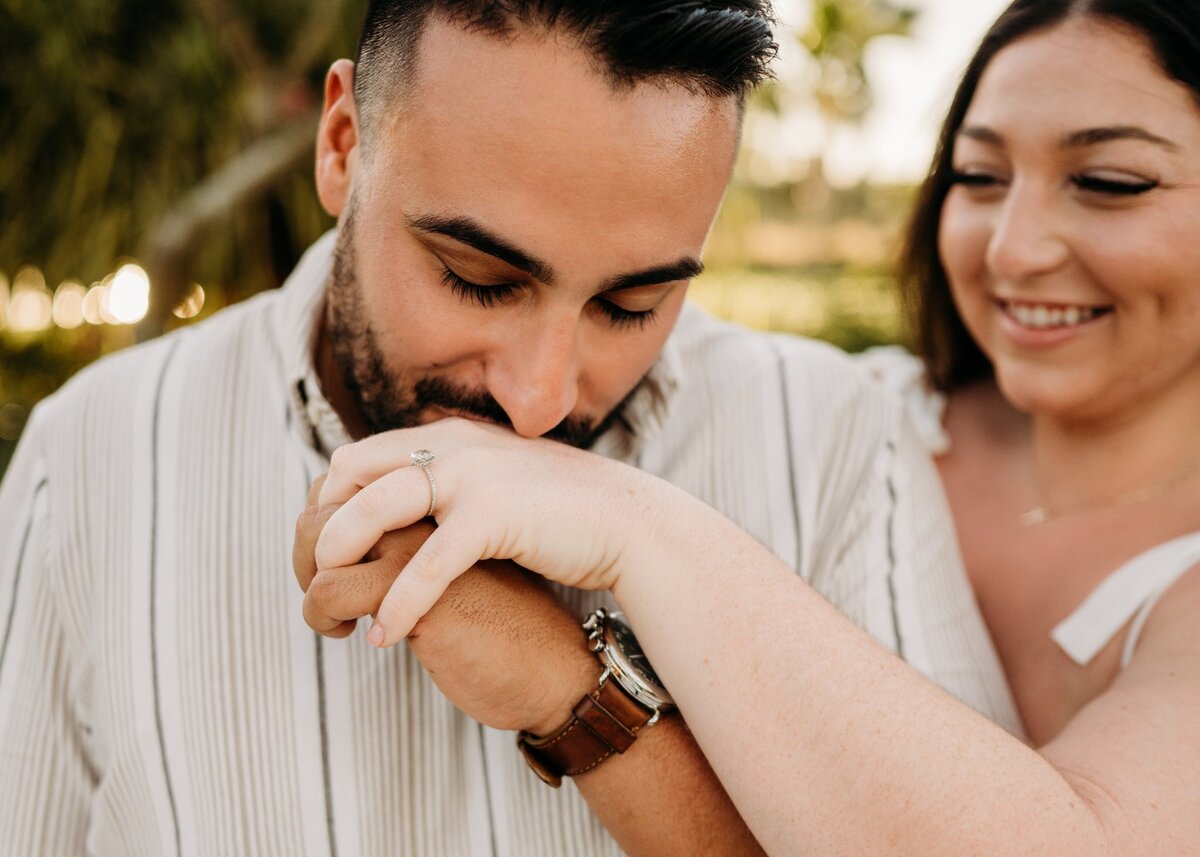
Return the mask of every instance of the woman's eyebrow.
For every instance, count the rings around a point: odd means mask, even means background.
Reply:
[[[985,144],[1003,148],[1006,144],[1001,134],[991,129],[984,126],[964,126],[957,133],[956,137],[965,137]]]
[[[1137,140],[1151,143],[1174,152],[1180,151],[1180,145],[1136,126],[1109,126],[1087,129],[1075,132],[1064,137],[1061,144],[1063,148],[1074,148],[1094,145],[1121,140]]]
[[[1062,148],[1077,148],[1124,140],[1136,140],[1150,143],[1176,153],[1182,148],[1177,144],[1138,126],[1106,126],[1075,131],[1064,136],[1060,144]],[[1005,140],[1001,134],[984,126],[965,126],[959,131],[957,136],[971,139],[981,143],[998,147],[1005,147]]]

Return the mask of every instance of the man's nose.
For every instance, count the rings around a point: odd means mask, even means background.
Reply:
[[[1069,255],[1068,245],[1063,235],[1060,212],[1057,201],[1033,188],[1014,187],[998,210],[986,257],[989,270],[998,278],[1010,282],[1017,282],[1055,270],[1065,262]]]
[[[558,426],[578,406],[581,366],[579,318],[571,317],[539,321],[526,332],[520,329],[510,330],[506,343],[489,363],[487,384],[489,391],[506,413],[516,433],[527,438],[541,436]]]

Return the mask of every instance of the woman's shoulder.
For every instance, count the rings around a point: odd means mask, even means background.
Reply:
[[[887,391],[901,400],[904,410],[923,445],[935,456],[949,452],[950,438],[945,428],[947,398],[930,386],[923,361],[903,347],[893,345],[871,348],[855,356],[856,360],[872,379]]]

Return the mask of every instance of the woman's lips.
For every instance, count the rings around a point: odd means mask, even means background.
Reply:
[[[998,298],[996,302],[1001,316],[1001,326],[1007,336],[1019,346],[1034,348],[1055,346],[1080,336],[1100,325],[1113,311],[1112,306],[1104,306],[1049,302],[1012,301]]]

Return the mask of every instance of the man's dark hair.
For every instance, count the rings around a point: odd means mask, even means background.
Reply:
[[[966,69],[942,129],[932,167],[924,183],[906,235],[901,261],[901,280],[908,317],[933,387],[945,393],[993,376],[993,367],[968,331],[952,299],[948,278],[939,254],[938,239],[942,210],[952,184],[954,143],[985,71],[998,52],[1012,43],[1072,19],[1087,19],[1115,24],[1144,37],[1157,56],[1165,75],[1192,89],[1200,106],[1200,0],[1017,0],[1005,10],[987,34]]]
[[[594,57],[615,86],[629,86],[645,80],[664,79],[705,95],[742,97],[770,74],[769,66],[778,49],[772,32],[773,21],[770,0],[370,0],[358,51],[354,96],[368,128],[378,103],[394,94],[401,82],[412,75],[422,32],[431,15],[438,14],[469,29],[506,37],[518,26],[538,26],[572,35]]]

